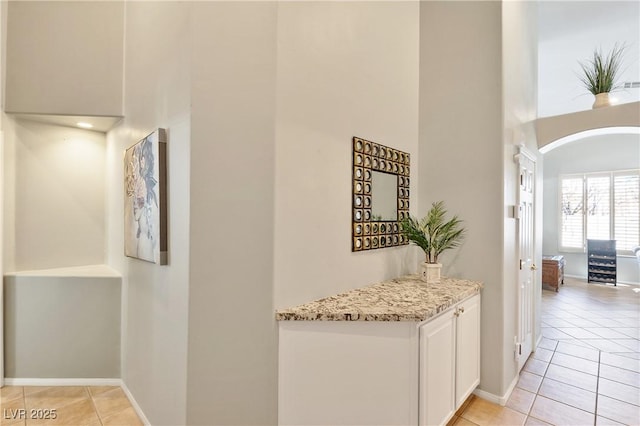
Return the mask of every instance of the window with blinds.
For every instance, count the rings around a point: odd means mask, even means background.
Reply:
[[[560,176],[560,186],[561,210],[560,215],[560,250],[569,251],[584,251],[586,244],[586,239],[616,240],[618,254],[631,254],[631,250],[640,244],[640,170],[600,173]]]
[[[614,182],[614,233],[618,250],[625,251],[630,251],[640,243],[640,173],[636,172],[634,173],[623,173],[615,174],[613,178]]]
[[[567,249],[577,249],[584,250],[585,239],[584,234],[584,191],[583,176],[578,177],[565,177],[561,179],[561,243],[561,247]]]

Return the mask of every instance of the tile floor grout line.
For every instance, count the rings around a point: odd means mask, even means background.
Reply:
[[[599,389],[600,376],[601,358],[601,351],[598,351],[598,371],[596,385],[595,405],[594,410],[595,411],[594,416],[594,426],[597,426],[598,409]]]
[[[542,376],[542,380],[539,387],[537,389],[532,403],[528,411],[525,419],[525,423],[530,417],[538,420],[543,421],[543,420],[537,418],[531,415],[531,412],[539,395],[539,392],[545,377],[554,355],[555,355],[556,349],[558,345],[558,341],[557,340],[553,350],[552,351],[553,353]]]
[[[101,426],[104,426],[104,424],[102,420],[102,418],[98,410],[94,400],[94,397],[89,387],[86,387],[86,389],[89,394],[92,406],[93,406],[94,410],[99,421]]]

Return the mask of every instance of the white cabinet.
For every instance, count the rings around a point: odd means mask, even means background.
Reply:
[[[456,408],[457,410],[478,385],[480,380],[480,295],[477,295],[461,304],[459,310],[459,315],[455,317],[456,325],[456,388],[455,392],[456,398]]]
[[[420,326],[420,347],[419,364],[420,378],[419,425],[436,425],[445,424],[453,415],[479,383],[480,373],[480,296],[477,295],[459,304],[435,319]]]
[[[476,293],[426,321],[317,321],[293,320],[279,321],[279,402],[278,425],[325,425],[444,425],[479,383],[480,295]]]
[[[420,327],[420,364],[419,368],[420,374],[420,425],[436,425],[445,424],[455,411],[454,393],[455,389],[455,324],[453,311],[449,311],[434,320],[425,324]]]

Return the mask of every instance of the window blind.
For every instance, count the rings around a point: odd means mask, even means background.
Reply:
[[[587,176],[586,182],[587,192],[587,222],[586,226],[587,232],[587,239],[610,240],[611,216],[610,189],[611,183],[610,176]]]
[[[617,251],[622,254],[630,254],[632,249],[640,244],[640,170],[631,171],[595,173],[565,176],[560,177],[560,197],[561,201],[560,222],[560,250],[572,251],[585,249],[586,239],[616,239]]]
[[[629,251],[640,244],[640,176],[637,172],[632,174],[615,174],[614,179],[614,232],[618,250]]]
[[[583,177],[568,177],[561,180],[561,202],[562,206],[561,223],[561,245],[563,248],[584,249],[584,220],[583,197],[584,193],[583,182]]]

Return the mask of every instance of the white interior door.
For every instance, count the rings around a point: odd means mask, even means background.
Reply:
[[[519,371],[521,369],[531,353],[533,345],[533,307],[534,295],[533,288],[537,267],[534,262],[535,250],[534,241],[535,185],[536,177],[535,164],[535,157],[522,148],[516,158],[519,164],[518,216],[518,234],[519,260],[517,301],[518,311],[518,341],[516,347]]]

